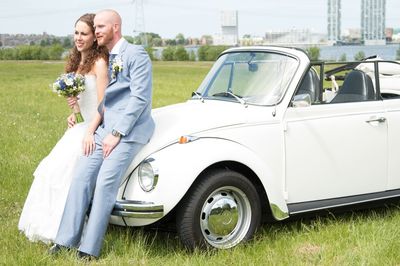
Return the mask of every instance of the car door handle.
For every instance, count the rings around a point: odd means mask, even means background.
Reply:
[[[372,118],[366,121],[368,123],[376,122],[383,123],[387,120],[386,119],[385,117],[380,117],[378,118]]]

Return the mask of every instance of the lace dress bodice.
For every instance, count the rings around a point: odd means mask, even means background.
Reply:
[[[91,122],[97,112],[97,108],[98,102],[97,97],[96,76],[92,75],[85,75],[85,90],[80,94],[78,102],[80,109],[82,115],[85,123]]]

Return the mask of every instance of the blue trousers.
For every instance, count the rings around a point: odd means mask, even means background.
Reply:
[[[143,146],[143,144],[132,142],[120,142],[107,158],[103,159],[103,152],[101,143],[96,139],[96,148],[92,155],[88,156],[82,156],[77,165],[72,181],[61,222],[55,241],[55,243],[68,247],[75,247],[79,250],[94,256],[99,257],[103,241],[115,202],[122,176],[123,176],[133,159]],[[82,232],[86,214],[92,197],[92,205],[89,217],[87,223],[84,236],[82,238]]]

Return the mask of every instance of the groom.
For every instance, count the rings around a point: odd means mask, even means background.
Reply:
[[[95,133],[96,148],[92,155],[80,159],[72,181],[62,219],[54,246],[48,251],[54,255],[64,248],[78,247],[78,257],[89,259],[99,257],[102,244],[109,221],[110,215],[114,206],[121,178],[136,155],[149,140],[154,130],[154,123],[151,117],[152,71],[151,62],[145,50],[140,46],[131,45],[121,37],[121,19],[118,13],[112,10],[104,10],[96,14],[94,21],[96,37],[99,45],[107,47],[110,52],[110,83],[106,89],[104,98],[98,109],[98,118],[102,121]],[[83,238],[82,231],[86,214],[92,198],[92,205]]]

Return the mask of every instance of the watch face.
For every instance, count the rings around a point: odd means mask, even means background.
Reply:
[[[111,134],[116,137],[120,137],[121,135],[118,131],[114,130],[112,130]]]

